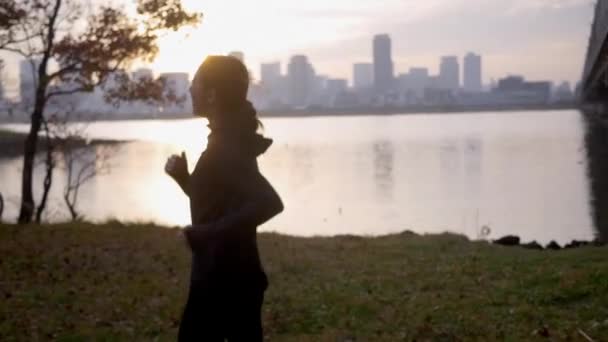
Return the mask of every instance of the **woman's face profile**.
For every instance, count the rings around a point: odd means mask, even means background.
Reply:
[[[193,114],[196,116],[206,117],[209,118],[210,113],[214,107],[216,98],[216,93],[215,89],[210,89],[204,85],[202,81],[198,75],[193,79],[190,89],[191,99],[192,97]]]

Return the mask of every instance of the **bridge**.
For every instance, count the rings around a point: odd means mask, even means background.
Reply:
[[[587,155],[587,164],[591,196],[592,216],[597,238],[608,243],[608,157],[608,106],[608,0],[597,0],[595,11],[595,17],[592,25],[585,64],[581,81],[580,96],[582,103],[581,107],[585,120],[585,143]]]
[[[591,30],[586,58],[581,85],[581,97],[583,101],[594,103],[608,103],[608,0],[597,0],[594,19]]]

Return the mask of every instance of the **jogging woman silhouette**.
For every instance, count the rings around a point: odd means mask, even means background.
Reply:
[[[261,310],[264,292],[268,284],[266,276],[261,265],[256,238],[257,227],[282,211],[283,205],[280,198],[270,184],[259,172],[256,158],[268,149],[272,141],[257,133],[260,124],[253,106],[246,100],[250,76],[246,68],[237,58],[225,56],[209,56],[199,68],[192,83],[191,92],[194,114],[208,118],[210,131],[207,147],[200,157],[192,174],[189,174],[185,154],[171,156],[165,167],[166,172],[173,178],[190,198],[192,226],[185,229],[185,235],[192,252],[192,263],[190,289],[179,330],[179,341],[263,341]]]

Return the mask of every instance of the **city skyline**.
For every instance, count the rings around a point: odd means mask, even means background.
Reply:
[[[346,77],[340,77],[333,74],[327,74],[319,72],[314,62],[305,54],[291,55],[287,61],[275,60],[252,67],[247,65],[252,78],[252,85],[263,83],[265,71],[272,78],[276,79],[289,76],[289,68],[294,59],[304,59],[311,69],[314,75],[321,76],[334,80],[346,80],[348,87],[355,89],[365,87],[357,86],[357,74],[362,78],[366,79],[367,86],[373,86],[376,80],[374,68],[378,67],[386,69],[382,92],[398,86],[399,78],[410,73],[419,74],[422,70],[429,77],[437,77],[438,86],[453,90],[481,91],[493,85],[498,79],[511,76],[521,76],[528,77],[528,75],[516,71],[492,78],[490,82],[483,82],[484,71],[482,64],[483,53],[469,51],[462,56],[435,56],[436,74],[431,71],[435,68],[424,65],[413,65],[406,69],[395,69],[392,63],[391,39],[389,34],[377,34],[372,41],[372,54],[368,61],[349,64],[350,74]],[[187,75],[190,81],[195,73],[177,70],[158,72],[147,66],[140,65],[126,70],[135,79],[142,77],[155,77],[174,74]],[[31,64],[24,60],[19,60],[19,66],[18,79],[13,81],[12,89],[7,90],[9,97],[15,97],[23,91],[24,86],[21,78],[28,75],[24,71],[24,67],[31,68]],[[379,49],[387,51],[379,51],[384,58],[383,65],[376,66],[374,62],[374,47],[379,36],[384,40],[383,44],[389,44]],[[246,54],[241,51],[231,51],[227,55],[246,62]],[[467,78],[467,72],[474,72],[475,84],[473,89],[466,84]],[[573,85],[577,84],[566,80],[561,81],[547,80],[558,86],[565,81]],[[471,66],[466,59],[474,59],[475,66],[473,71],[466,69]],[[258,71],[259,78],[252,77]],[[0,76],[0,83],[6,80]]]
[[[489,84],[483,84],[483,56],[470,51],[464,57],[454,56],[439,56],[439,72],[433,76],[426,67],[412,67],[405,73],[393,69],[392,56],[392,40],[389,34],[376,34],[372,41],[373,63],[353,63],[351,78],[336,78],[332,75],[318,74],[314,65],[306,55],[292,55],[284,72],[280,61],[269,63],[263,63],[259,66],[261,78],[257,80],[252,80],[250,95],[258,98],[265,97],[269,104],[281,105],[288,104],[297,107],[304,107],[311,104],[329,103],[347,92],[379,96],[396,95],[400,93],[405,96],[421,98],[426,90],[449,91],[451,97],[463,92],[471,94],[493,91],[501,80],[513,78],[524,80],[526,75],[515,73],[505,75],[496,82]],[[166,72],[156,75],[152,69],[145,67],[125,70],[136,80],[146,78],[163,77],[169,81],[173,89],[180,89],[180,96],[186,95],[191,75],[186,72]],[[19,92],[22,103],[28,99],[28,90],[33,87],[32,66],[36,64],[35,60],[21,60],[20,65],[20,77]],[[568,81],[554,83],[546,80],[533,80],[547,85],[557,92],[560,88],[566,93],[572,90]],[[232,51],[228,55],[244,62],[245,55],[243,51]],[[345,100],[352,103],[353,99]]]
[[[186,0],[185,7],[205,12],[205,19],[199,28],[190,30],[187,34],[168,34],[160,39],[160,53],[156,61],[150,65],[157,74],[163,72],[187,72],[192,74],[207,54],[226,54],[235,50],[245,52],[245,60],[256,79],[260,78],[258,64],[279,60],[285,62],[293,55],[306,54],[320,73],[350,79],[352,63],[367,61],[366,57],[372,55],[369,41],[377,31],[388,33],[393,39],[394,70],[405,70],[419,66],[427,67],[431,73],[438,73],[435,56],[452,55],[464,56],[468,51],[482,52],[484,56],[484,83],[507,74],[521,73],[532,79],[549,79],[557,83],[564,80],[574,84],[579,80],[593,11],[592,0],[558,0],[552,1],[534,0],[430,0],[425,2],[388,0],[378,6],[377,2],[336,0],[329,3],[319,0],[311,0],[304,5],[273,0],[257,3],[236,0],[230,1],[210,0],[203,3],[193,0]],[[5,72],[10,79],[17,79],[18,58],[3,56],[7,61]]]
[[[411,0],[385,0],[380,7],[377,2],[365,0],[354,1],[336,0],[329,3],[321,0],[314,0],[301,4],[271,0],[260,3],[209,0],[195,8],[206,12],[205,21],[199,31],[201,45],[208,43],[207,52],[225,54],[234,49],[245,51],[247,61],[258,79],[257,64],[278,60],[287,61],[291,55],[306,54],[321,74],[331,74],[341,78],[350,78],[350,66],[371,54],[370,40],[376,32],[388,33],[393,39],[394,69],[405,70],[415,66],[427,66],[431,73],[437,73],[435,56],[448,55],[462,56],[469,51],[484,52],[486,75],[484,83],[507,74],[522,73],[533,79],[549,79],[557,83],[564,80],[574,83],[579,80],[593,12],[592,0],[431,0],[423,2]],[[160,68],[174,62],[172,56],[160,56],[156,66]],[[541,56],[561,56],[557,59],[542,60]],[[194,65],[201,59],[197,57],[190,62]]]
[[[539,106],[572,104],[576,96],[568,80],[558,85],[546,80],[531,80],[522,75],[508,74],[489,85],[483,85],[483,55],[469,51],[464,57],[454,56],[438,56],[439,72],[433,75],[426,67],[412,67],[405,73],[393,69],[392,42],[390,35],[382,33],[374,36],[371,42],[373,63],[353,63],[352,68],[352,85],[344,78],[336,78],[331,75],[317,73],[317,69],[306,55],[292,55],[283,73],[282,62],[264,63],[259,66],[262,78],[251,83],[248,98],[259,110],[291,110],[306,111],[318,109],[359,110],[374,108],[438,108],[442,106],[469,108],[498,108],[515,105]],[[190,75],[186,72],[167,72],[157,75],[165,79],[167,91],[186,101],[179,104],[166,106],[138,101],[121,105],[119,111],[103,101],[103,92],[106,87],[112,88],[112,74],[105,85],[96,88],[92,93],[78,94],[57,100],[53,105],[58,106],[70,103],[76,111],[83,113],[101,112],[118,114],[161,115],[177,115],[188,112],[189,102]],[[33,87],[33,67],[37,60],[25,60],[20,62],[20,106],[26,109],[30,104]],[[138,68],[115,72],[119,74],[128,73],[132,79],[137,80],[157,76],[151,68]],[[244,61],[246,54],[241,51],[231,51],[228,56]],[[59,90],[63,85],[59,83],[51,85]]]

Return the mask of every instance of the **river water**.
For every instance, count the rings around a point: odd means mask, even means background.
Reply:
[[[592,228],[581,113],[575,111],[548,111],[453,114],[292,118],[264,118],[265,135],[274,138],[274,146],[259,160],[261,170],[275,186],[285,202],[286,211],[263,226],[262,230],[302,236],[346,234],[378,235],[409,230],[421,233],[456,232],[475,238],[494,238],[509,234],[520,235],[524,240],[555,241],[563,243],[572,239],[592,239]],[[205,145],[208,132],[203,119],[183,120],[103,121],[90,124],[87,130],[90,137],[134,141],[116,147],[111,160],[111,172],[93,179],[82,188],[78,207],[88,220],[102,221],[110,218],[174,225],[189,224],[188,200],[163,171],[165,159],[172,154],[186,151],[191,169]],[[0,159],[0,191],[8,201],[4,219],[16,218],[20,189],[21,158]],[[60,198],[65,182],[64,171],[58,170],[46,219],[61,220],[68,216]],[[40,166],[36,172],[36,184],[42,185],[43,170]],[[2,125],[13,130],[26,130],[24,125]]]

